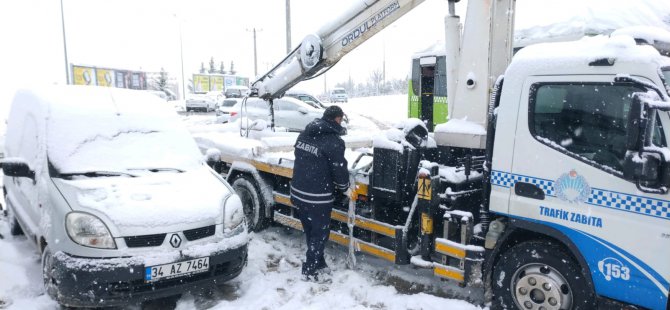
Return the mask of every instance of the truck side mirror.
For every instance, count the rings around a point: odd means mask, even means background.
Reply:
[[[634,95],[633,98],[628,116],[627,131],[626,146],[626,150],[632,151],[636,151],[641,149],[644,143],[643,139],[642,134],[645,130],[646,126],[646,119],[642,118],[645,112],[643,103],[638,95]]]
[[[15,177],[25,177],[35,181],[35,172],[30,167],[27,162],[22,159],[18,158],[6,158],[1,162],[3,172],[6,176]]]

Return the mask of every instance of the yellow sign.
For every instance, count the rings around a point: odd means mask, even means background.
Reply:
[[[224,88],[224,80],[223,76],[211,76],[210,79],[210,91],[220,91],[222,92]]]
[[[114,71],[105,69],[96,69],[97,86],[101,86],[110,87],[114,86]]]
[[[432,234],[433,232],[433,221],[429,214],[423,213],[421,215],[422,220],[421,229],[424,234]]]
[[[209,91],[210,91],[210,77],[207,75],[193,75],[194,91],[196,93],[205,93]]]
[[[96,85],[95,74],[95,69],[93,68],[87,67],[73,66],[72,70],[73,72],[73,85]]]
[[[419,178],[418,181],[418,198],[421,199],[427,200],[431,200],[432,191],[431,188],[431,180],[428,178]]]

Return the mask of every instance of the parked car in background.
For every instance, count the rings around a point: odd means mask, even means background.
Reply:
[[[217,106],[220,105],[220,104],[225,97],[223,91],[210,91],[205,94],[205,97],[209,99],[210,100],[215,102]]]
[[[331,102],[348,102],[348,96],[345,89],[343,88],[334,88],[330,93],[330,98],[329,98]]]
[[[275,127],[283,127],[290,131],[303,131],[307,124],[316,118],[322,117],[324,108],[316,108],[299,100],[288,97],[274,100]],[[252,120],[261,119],[270,125],[270,109],[268,101],[258,98],[248,98],[246,104],[246,108],[242,106],[242,103],[238,103],[234,108],[235,114],[231,114],[229,121],[232,122],[238,120],[241,116]]]
[[[325,109],[327,106],[314,96],[305,91],[289,89],[284,95],[284,96],[289,97],[291,97],[302,101],[316,108],[321,108]]]
[[[90,86],[52,86],[44,89],[19,91],[13,101],[7,126],[6,156],[2,161],[5,196],[11,235],[25,234],[41,253],[41,268],[46,294],[65,307],[86,307],[127,306],[131,303],[206,289],[238,276],[246,263],[248,238],[241,201],[229,184],[207,165],[192,137],[172,110],[153,95],[125,89]]]
[[[238,113],[235,106],[239,104],[243,100],[240,98],[227,98],[223,99],[221,104],[219,104],[216,110],[216,123],[227,123],[230,119],[231,115],[234,115]]]
[[[227,98],[241,98],[249,94],[249,88],[245,86],[237,86],[233,85],[235,86],[227,86],[224,92],[224,96]]]
[[[212,99],[211,96],[207,96],[202,94],[190,94],[187,98],[185,102],[185,108],[187,112],[194,111],[200,111],[207,112],[214,111],[216,107],[216,103],[215,99]]]

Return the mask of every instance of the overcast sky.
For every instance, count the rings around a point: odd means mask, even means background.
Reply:
[[[258,74],[262,73],[286,55],[285,21],[285,0],[63,0],[68,59],[71,64],[157,72],[163,66],[171,75],[181,79],[180,61],[183,55],[186,80],[213,56],[218,67],[222,60],[228,70],[232,60],[238,73],[254,78],[252,29],[257,28]],[[0,6],[0,101],[4,101],[14,87],[41,84],[65,83],[65,72],[60,7],[59,0],[2,0]],[[411,55],[444,38],[444,17],[447,12],[447,0],[427,0],[416,9],[345,57],[326,76],[328,87],[347,80],[350,75],[355,82],[366,82],[372,70],[381,68],[385,59],[387,78],[404,78],[409,72]],[[589,21],[599,24],[608,17],[620,23],[635,23],[660,24],[653,11],[665,11],[670,17],[670,0],[519,0],[517,4],[517,30],[535,25],[545,26],[558,20],[566,21],[568,26],[588,26]],[[357,0],[291,0],[292,46],[296,46],[304,36],[316,30]],[[318,78],[303,87],[319,93],[324,87],[324,78]],[[459,5],[459,15],[465,15],[464,5]],[[183,53],[180,53],[180,31],[182,39]]]

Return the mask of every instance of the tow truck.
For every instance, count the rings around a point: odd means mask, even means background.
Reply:
[[[573,42],[540,44],[524,48],[511,59],[515,0],[469,1],[464,25],[456,13],[456,0],[448,0],[448,13],[445,19],[446,77],[432,82],[446,84],[449,120],[436,124],[432,133],[422,120],[411,119],[384,139],[365,141],[347,140],[350,169],[354,175],[355,213],[339,206],[332,210],[330,240],[394,263],[432,269],[434,275],[467,286],[483,286],[490,294],[493,308],[520,309],[587,309],[629,306],[667,310],[670,285],[670,150],[666,139],[670,136],[670,60],[649,44],[639,44],[630,36],[600,36]],[[250,94],[267,100],[270,106],[296,83],[322,74],[353,49],[424,1],[418,0],[362,0],[344,14],[305,39],[276,66],[253,83]],[[266,148],[251,147],[249,152],[230,151],[230,147],[221,147],[212,164],[225,175],[242,198],[250,229],[261,230],[271,222],[302,229],[289,198],[289,185],[292,175],[292,147],[277,148],[278,143],[266,143]],[[245,133],[260,143],[272,139],[246,128]],[[434,58],[418,59],[419,66],[435,65]]]

